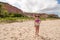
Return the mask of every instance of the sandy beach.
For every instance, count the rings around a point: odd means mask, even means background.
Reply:
[[[0,24],[0,40],[60,40],[60,20],[47,20],[45,21],[41,21],[40,28],[39,32],[40,31],[39,35],[41,35],[39,37],[35,36],[35,30],[34,25],[34,21],[30,21],[20,22],[11,23],[5,24]]]

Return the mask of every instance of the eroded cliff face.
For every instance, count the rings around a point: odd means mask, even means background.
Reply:
[[[22,10],[15,7],[7,3],[0,2],[0,5],[3,5],[3,9],[7,10],[9,12],[18,13],[22,13],[23,11]]]

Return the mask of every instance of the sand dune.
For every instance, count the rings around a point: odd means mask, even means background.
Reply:
[[[42,21],[40,27],[40,31],[39,35],[41,35],[39,37],[35,36],[34,22],[35,21],[28,21],[22,22],[18,22],[7,24],[0,24],[0,40],[60,40],[60,20],[45,20],[47,21]]]

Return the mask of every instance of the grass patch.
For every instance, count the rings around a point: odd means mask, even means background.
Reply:
[[[19,22],[23,22],[29,20],[34,20],[34,18],[30,17],[7,17],[3,18],[0,18],[0,23],[8,23]],[[52,20],[56,20],[58,18],[39,18],[42,20],[47,20],[45,19]]]
[[[29,20],[32,20],[32,18],[26,17],[6,17],[4,18],[0,18],[0,23],[3,23],[1,22],[6,23],[10,23],[17,22],[21,22]]]

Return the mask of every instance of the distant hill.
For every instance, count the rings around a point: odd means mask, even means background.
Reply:
[[[23,11],[22,10],[15,7],[7,3],[1,2],[0,3],[2,6],[3,4],[3,9],[7,10],[9,12],[18,13],[22,13]]]

